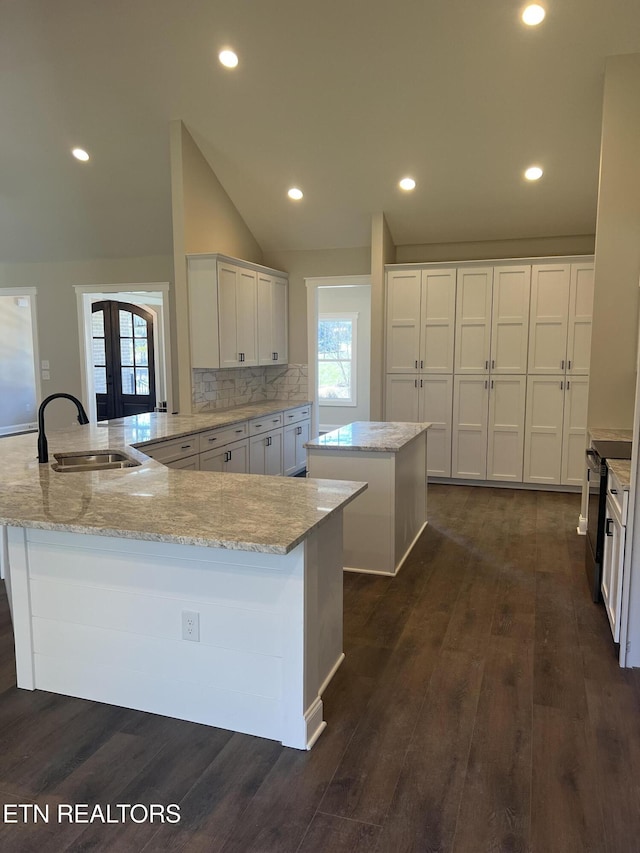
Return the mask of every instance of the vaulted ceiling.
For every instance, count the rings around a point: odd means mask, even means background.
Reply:
[[[367,246],[372,213],[384,210],[396,245],[594,233],[605,56],[639,51],[640,4],[635,0],[547,0],[547,19],[536,29],[522,26],[519,3],[501,0],[205,0],[0,0],[0,262],[166,254],[172,250],[168,122],[182,118],[263,250]],[[220,47],[233,47],[241,59],[235,71],[224,69],[216,59]],[[521,172],[533,162],[544,166],[544,177],[537,183],[524,182]],[[418,182],[413,194],[402,193],[396,182],[407,173]],[[82,165],[69,155],[74,144],[89,150],[92,160]],[[292,184],[303,188],[304,200],[294,204],[285,194]]]

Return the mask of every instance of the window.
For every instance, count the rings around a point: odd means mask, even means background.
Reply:
[[[357,339],[357,313],[332,314],[320,313],[318,320],[318,401],[323,404],[334,406],[356,406],[356,361]]]
[[[36,376],[36,360],[37,356],[35,306],[35,288],[30,288],[0,289],[0,435],[7,435],[36,429],[39,388]]]

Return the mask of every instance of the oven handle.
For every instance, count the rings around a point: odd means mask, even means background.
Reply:
[[[586,452],[587,465],[589,469],[601,475],[602,471],[602,461],[598,453],[591,449],[587,449]]]

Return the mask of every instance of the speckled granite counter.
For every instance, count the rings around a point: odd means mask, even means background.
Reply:
[[[631,460],[607,459],[607,467],[614,472],[622,488],[627,491],[630,489],[631,479]]]
[[[330,515],[360,494],[367,487],[361,482],[327,482],[304,479],[172,470],[149,458],[133,446],[205,430],[293,407],[289,404],[255,404],[230,411],[186,416],[151,414],[48,433],[50,461],[55,453],[120,449],[142,463],[139,467],[108,471],[60,473],[38,463],[35,433],[0,439],[0,524],[84,533],[279,554],[287,554]]]
[[[633,434],[631,430],[603,428],[588,428],[588,434],[589,440],[606,441],[627,441],[631,442]]]
[[[305,444],[305,448],[317,450],[325,449],[362,452],[397,452],[407,444],[430,427],[431,423],[371,422],[354,422],[327,433]]]

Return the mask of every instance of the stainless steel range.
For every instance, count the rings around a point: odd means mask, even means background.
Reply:
[[[587,474],[589,485],[588,517],[585,556],[585,567],[590,591],[594,602],[601,601],[601,580],[605,530],[607,480],[608,472],[606,459],[631,459],[631,441],[613,440],[598,440],[594,439],[586,452]]]

